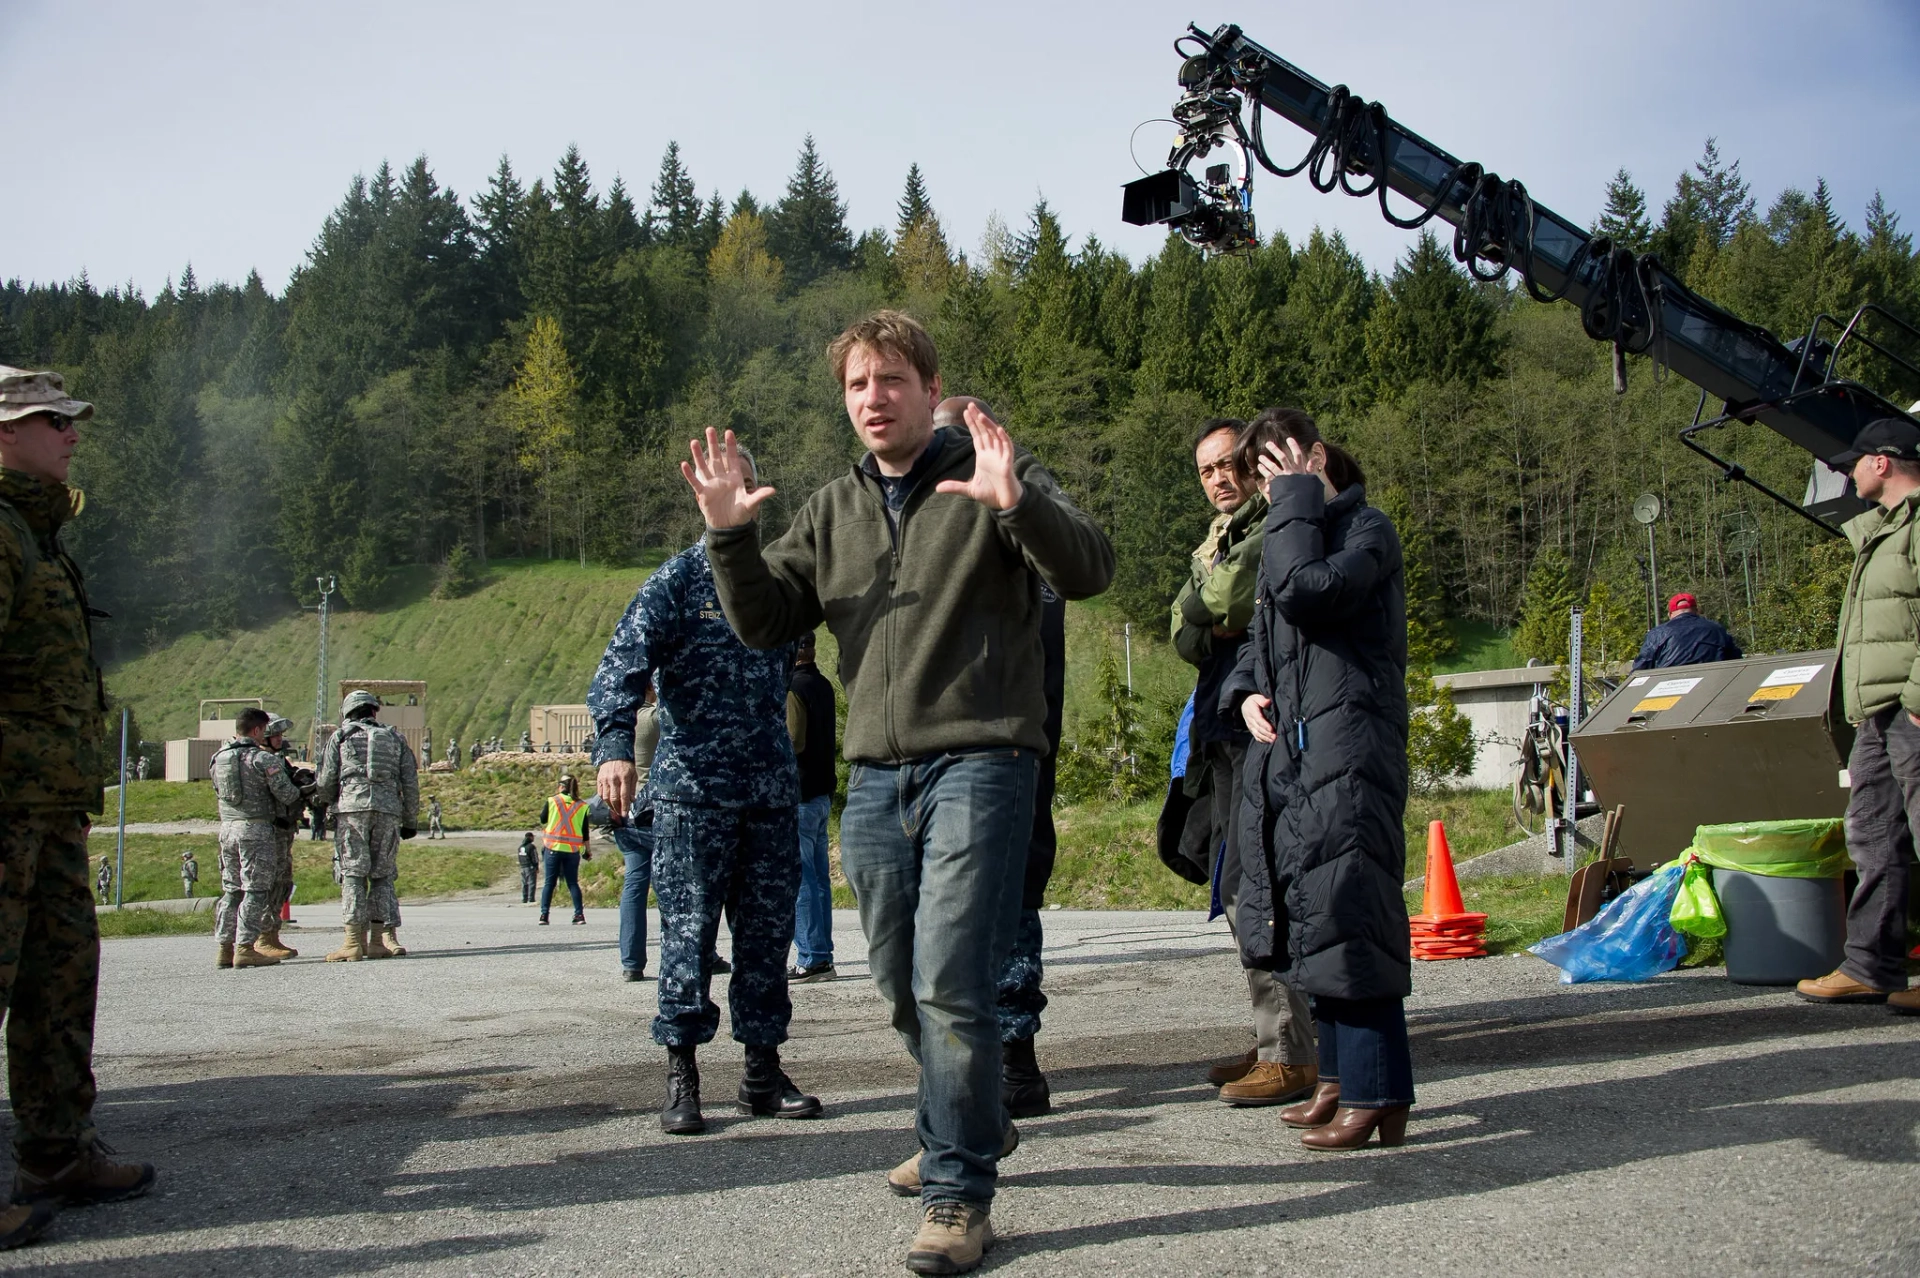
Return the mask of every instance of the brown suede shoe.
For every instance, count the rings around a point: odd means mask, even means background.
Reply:
[[[0,1209],[0,1250],[8,1250],[23,1246],[35,1240],[52,1221],[56,1213],[54,1205],[46,1200],[27,1203],[9,1205]]]
[[[1920,1015],[1920,987],[1915,987],[1889,994],[1886,1001],[1889,1010],[1897,1014],[1908,1015]]]
[[[887,1179],[888,1189],[898,1197],[918,1197],[923,1189],[920,1171],[921,1153],[917,1153],[890,1171]],[[1020,1135],[1016,1125],[1009,1123],[1000,1155],[1003,1159],[1016,1151],[1020,1143]]]
[[[1238,1081],[1245,1076],[1257,1061],[1257,1050],[1250,1048],[1242,1056],[1217,1062],[1207,1071],[1207,1082],[1217,1087]]]
[[[1269,1061],[1256,1061],[1243,1078],[1220,1088],[1219,1099],[1223,1102],[1238,1107],[1263,1106],[1285,1103],[1311,1091],[1318,1082],[1317,1065],[1290,1065]]]
[[[90,1146],[60,1163],[22,1163],[17,1170],[11,1197],[15,1203],[57,1200],[74,1207],[132,1199],[149,1192],[157,1176],[152,1164],[115,1161],[110,1147],[96,1138]]]
[[[905,1266],[916,1274],[947,1275],[969,1272],[980,1264],[985,1252],[993,1246],[995,1240],[987,1211],[969,1204],[952,1200],[942,1200],[927,1205],[922,1224],[911,1243]]]
[[[1839,969],[1822,978],[1801,980],[1796,987],[1798,995],[1808,1001],[1819,1003],[1880,1003],[1887,999],[1890,991],[1876,988],[1860,983]]]

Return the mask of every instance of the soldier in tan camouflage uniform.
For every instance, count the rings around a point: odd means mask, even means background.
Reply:
[[[263,746],[269,715],[251,706],[237,715],[235,736],[212,758],[211,771],[220,815],[219,854],[222,896],[216,912],[217,967],[242,969],[279,963],[278,953],[259,951],[255,943],[268,929],[273,897],[278,885],[279,834],[275,822],[299,800],[299,792],[281,758]]]
[[[93,415],[92,405],[67,398],[61,376],[0,366],[0,1011],[4,1011],[17,1170],[11,1203],[0,1208],[0,1249],[28,1243],[46,1227],[59,1203],[82,1205],[139,1196],[155,1183],[151,1164],[115,1162],[98,1138],[92,1119],[96,1090],[91,1061],[99,965],[98,929],[88,876],[88,813],[101,813],[107,760],[104,686],[93,653],[82,573],[60,544],[59,529],[81,508],[81,494],[65,485],[79,422]]]
[[[275,882],[269,901],[268,919],[255,949],[283,960],[298,956],[298,951],[281,940],[282,915],[293,891],[293,850],[297,837],[299,816],[312,796],[316,779],[313,769],[295,764],[292,749],[284,736],[292,727],[291,720],[276,715],[266,726],[264,747],[282,759],[299,795],[294,802],[279,804],[274,824],[276,847]]]
[[[417,760],[400,731],[377,722],[380,700],[370,692],[355,690],[342,702],[341,727],[327,745],[317,783],[317,793],[336,813],[336,857],[341,878],[345,938],[341,948],[327,955],[328,962],[394,957],[383,936],[398,926],[397,896],[394,889],[399,841],[415,837],[419,802]]]

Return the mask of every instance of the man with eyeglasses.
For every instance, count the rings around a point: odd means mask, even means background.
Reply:
[[[17,1170],[10,1203],[0,1210],[0,1249],[23,1245],[44,1230],[58,1207],[114,1201],[145,1194],[156,1180],[152,1165],[117,1161],[99,1140],[92,1117],[96,1091],[91,1060],[99,968],[99,937],[86,853],[90,814],[102,813],[108,760],[103,679],[92,652],[90,613],[79,567],[60,544],[60,529],[82,506],[81,494],[65,484],[81,421],[93,416],[93,405],[67,397],[61,375],[0,366],[0,1011],[4,1011]]]

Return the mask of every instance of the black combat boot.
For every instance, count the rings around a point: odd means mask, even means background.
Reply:
[[[695,1056],[696,1048],[692,1046],[669,1047],[669,1071],[667,1083],[667,1102],[659,1116],[663,1133],[679,1135],[703,1134],[706,1129],[700,1106],[699,1076]]]
[[[741,1110],[751,1115],[789,1119],[812,1118],[821,1116],[823,1108],[819,1098],[801,1093],[780,1067],[779,1051],[776,1047],[747,1046],[746,1051],[746,1070],[736,1097]]]
[[[1050,1088],[1047,1080],[1037,1063],[1033,1037],[1003,1042],[1003,1060],[1001,1090],[1003,1102],[1010,1116],[1017,1119],[1041,1116],[1050,1112]]]

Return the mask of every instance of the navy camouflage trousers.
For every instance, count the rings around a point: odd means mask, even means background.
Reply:
[[[39,1163],[62,1160],[94,1140],[92,1113],[97,1088],[91,1068],[99,969],[99,935],[90,878],[83,812],[0,810],[0,1010],[5,1012],[9,1094],[14,1115],[14,1144],[17,1159]]]
[[[787,1039],[791,1012],[785,965],[793,937],[800,870],[796,808],[790,805],[777,808],[717,808],[654,801],[652,883],[661,922],[658,1011],[652,1026],[653,1040],[665,1046],[699,1045],[713,1040],[719,1025],[719,1009],[710,997],[706,956],[712,953],[723,909],[732,939],[732,975],[727,989],[733,1039],[749,1046],[776,1046]]]

